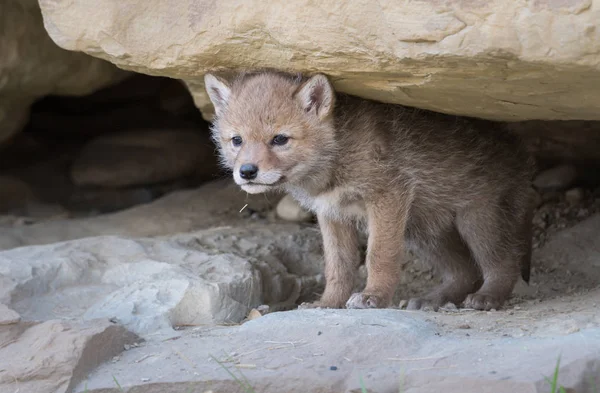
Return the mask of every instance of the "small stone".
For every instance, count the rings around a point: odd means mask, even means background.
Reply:
[[[540,172],[535,178],[533,182],[534,186],[538,189],[545,190],[564,190],[573,184],[577,177],[577,169],[572,165],[565,164],[567,165],[560,165]]]
[[[15,311],[11,309],[5,305],[0,303],[0,326],[2,325],[6,325],[18,323],[21,319],[20,315]]]
[[[576,326],[573,326],[569,328],[564,332],[567,334],[571,334],[576,333],[580,331],[580,328]]]
[[[284,220],[288,221],[297,222],[301,222],[308,221],[312,219],[312,213],[306,210],[300,206],[298,202],[289,195],[287,195],[281,199],[277,205],[276,210],[278,217]]]
[[[458,329],[469,329],[472,327],[468,324],[462,324],[458,326]]]
[[[262,315],[264,315],[268,313],[270,309],[269,305],[267,305],[263,304],[263,305],[258,306],[257,309]]]
[[[141,382],[148,382],[152,379],[149,378],[141,378]]]
[[[124,346],[124,350],[126,351],[130,349],[131,349],[132,346],[128,344],[125,344]]]
[[[247,320],[253,320],[262,317],[262,316],[261,312],[256,309],[253,308],[249,313],[247,317]]]
[[[331,366],[330,369],[332,371],[336,371],[338,369],[337,366]]]
[[[585,193],[583,189],[579,188],[574,188],[565,192],[565,199],[568,203],[573,205],[578,203],[582,201],[585,197]]]

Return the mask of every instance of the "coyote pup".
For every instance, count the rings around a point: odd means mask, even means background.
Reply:
[[[205,76],[205,86],[216,111],[212,134],[219,148],[224,166],[233,170],[234,181],[249,194],[282,189],[316,213],[324,241],[326,287],[320,301],[308,306],[335,308],[388,308],[398,285],[402,258],[406,249],[412,250],[423,260],[429,261],[442,276],[443,283],[432,292],[408,302],[408,309],[437,308],[448,302],[480,310],[497,309],[508,299],[520,274],[528,283],[531,248],[530,230],[532,209],[530,187],[532,160],[515,136],[500,128],[496,123],[447,115],[395,105],[390,105],[335,93],[326,76],[319,74],[309,78],[270,71],[239,75],[232,83],[210,74]],[[352,293],[354,277],[360,263],[357,223],[364,223],[369,235],[366,262],[368,277],[363,293]]]

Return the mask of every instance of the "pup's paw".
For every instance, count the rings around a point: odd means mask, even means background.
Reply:
[[[504,303],[504,299],[501,299],[496,296],[488,294],[482,293],[475,293],[467,296],[464,302],[464,308],[471,308],[477,310],[483,310],[488,311],[494,309],[498,310]]]
[[[305,302],[301,303],[298,307],[299,310],[306,309],[313,309],[322,308],[326,308],[328,307],[324,307],[321,303],[321,302],[316,301],[318,302]]]
[[[344,304],[339,302],[332,301],[328,301],[325,299],[321,299],[321,300],[313,302],[304,302],[298,306],[298,309],[314,309],[318,308],[327,309],[339,309],[343,308]]]
[[[383,308],[385,308],[389,306],[390,301],[382,296],[375,294],[364,292],[360,293],[354,293],[349,299],[346,303],[346,308],[351,309]]]
[[[441,307],[442,303],[439,299],[421,298],[411,298],[406,305],[406,310],[436,311]]]

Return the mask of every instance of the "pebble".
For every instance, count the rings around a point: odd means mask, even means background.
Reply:
[[[298,222],[310,221],[313,217],[312,213],[306,210],[299,205],[290,195],[286,195],[281,199],[277,205],[276,210],[277,216],[282,219],[287,221]]]
[[[570,204],[576,204],[580,202],[584,199],[585,195],[584,189],[580,188],[574,188],[565,192],[565,200]]]
[[[571,186],[575,181],[577,177],[577,169],[572,165],[567,164],[563,165],[560,165],[540,172],[535,178],[533,182],[534,186],[538,189],[545,190],[564,190]]]
[[[336,371],[338,368],[335,366],[331,366],[330,369],[332,371]]]
[[[256,309],[253,308],[249,313],[247,317],[248,321],[256,319],[260,317],[262,317],[262,313]]]
[[[21,319],[20,315],[15,311],[11,309],[5,305],[0,303],[0,325],[6,325],[18,323]]]

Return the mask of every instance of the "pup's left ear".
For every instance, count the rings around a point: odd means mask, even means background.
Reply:
[[[326,76],[322,74],[317,74],[312,77],[302,84],[295,94],[295,97],[300,103],[305,112],[314,114],[316,116],[321,120],[323,120],[332,114],[335,102],[335,93],[331,84]]]
[[[207,92],[211,101],[214,105],[217,116],[221,116],[225,110],[231,94],[231,89],[228,83],[223,79],[218,77],[211,74],[206,74],[204,78],[205,86]]]

